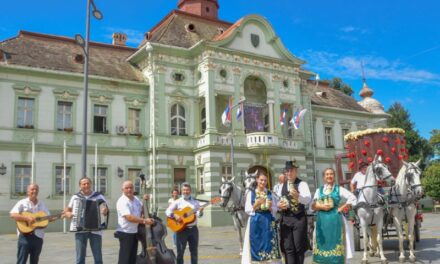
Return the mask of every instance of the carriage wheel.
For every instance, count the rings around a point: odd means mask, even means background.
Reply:
[[[360,231],[358,227],[354,226],[353,227],[353,233],[354,247],[355,251],[361,251],[360,233]]]
[[[419,242],[420,240],[420,232],[421,220],[419,219],[418,218],[415,222],[414,230],[414,234],[415,242]]]

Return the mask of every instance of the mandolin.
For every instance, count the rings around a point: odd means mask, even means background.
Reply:
[[[183,231],[186,227],[188,225],[192,223],[196,220],[196,215],[195,215],[197,211],[194,210],[190,207],[185,207],[185,208],[178,210],[174,210],[172,213],[181,217],[181,221],[178,221],[174,218],[168,217],[167,220],[167,225],[171,230],[175,232],[179,232]],[[221,197],[214,197],[212,200],[207,203],[199,207],[203,208],[207,206],[210,204],[216,204],[221,202]]]
[[[35,218],[35,222],[30,225],[25,221],[18,221],[16,222],[18,230],[23,234],[27,234],[31,233],[37,228],[44,228],[48,226],[49,222],[50,221],[55,220],[61,218],[61,217],[63,213],[62,213],[55,215],[47,215],[45,212],[42,211],[34,213],[26,212],[22,212],[21,215],[24,216],[31,216]]]

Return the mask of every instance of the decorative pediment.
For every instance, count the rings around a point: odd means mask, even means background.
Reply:
[[[217,36],[210,44],[220,47],[237,50],[288,61],[297,64],[298,66],[304,64],[305,62],[297,58],[283,45],[281,41],[275,33],[269,22],[263,17],[256,15],[250,15],[241,19],[237,22],[221,35]]]
[[[183,89],[179,87],[175,89],[170,93],[168,94],[171,98],[172,96],[174,100],[180,101],[184,99],[184,98],[188,98],[192,96],[190,95],[183,90]]]
[[[129,97],[124,97],[124,100],[129,107],[141,108],[144,107],[147,102],[147,100],[141,97],[137,96],[127,96]]]
[[[39,95],[41,91],[41,88],[34,85],[22,84],[16,84],[18,85],[14,85],[13,88],[15,91],[17,95],[26,96],[35,97]]]
[[[93,93],[89,95],[91,100],[93,103],[102,104],[107,104],[107,105],[111,103],[113,99],[113,96],[109,94],[103,93]]]
[[[54,89],[53,92],[55,97],[59,100],[64,100],[71,101],[75,100],[78,96],[79,94],[76,90],[72,89]]]

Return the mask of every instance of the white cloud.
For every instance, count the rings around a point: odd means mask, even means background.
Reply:
[[[144,32],[142,32],[138,30],[126,28],[108,27],[106,27],[105,30],[110,33],[107,35],[106,33],[106,37],[112,39],[112,34],[116,32],[119,32],[127,34],[127,43],[138,45],[141,43],[144,38]]]
[[[326,74],[332,76],[338,76],[342,78],[357,79],[362,75],[361,63],[363,63],[365,74],[368,79],[376,79],[394,81],[400,81],[414,83],[428,83],[440,86],[440,75],[423,69],[416,69],[398,60],[393,61],[382,57],[370,55],[363,56],[343,55],[322,51],[318,51],[308,50],[300,57],[308,62],[308,67],[313,70],[319,73]]]

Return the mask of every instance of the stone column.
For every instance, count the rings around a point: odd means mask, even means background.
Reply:
[[[216,106],[215,94],[214,79],[214,72],[215,66],[214,64],[207,62],[205,66],[207,77],[205,92],[205,98],[206,120],[206,129],[208,133],[213,133],[217,132],[216,123],[216,113],[217,115]]]
[[[241,84],[240,79],[241,75],[241,71],[239,67],[235,67],[234,69],[233,67],[234,90],[234,104],[240,100],[244,95],[241,90]],[[234,110],[232,114],[233,122],[234,127],[233,127],[235,135],[243,135],[244,133],[244,115],[243,111],[242,114],[241,119],[237,121],[236,116],[237,110],[235,107]],[[241,106],[237,106],[238,109]]]
[[[269,100],[267,101],[269,113],[269,132],[273,134],[274,132],[274,102],[273,100]]]

